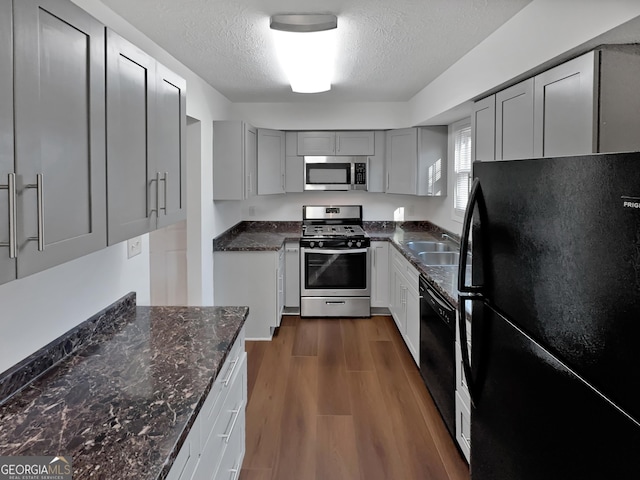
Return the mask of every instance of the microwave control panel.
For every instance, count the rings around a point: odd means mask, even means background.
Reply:
[[[360,185],[366,185],[367,181],[366,180],[366,163],[362,162],[358,162],[354,164],[355,179],[353,183],[355,186]]]

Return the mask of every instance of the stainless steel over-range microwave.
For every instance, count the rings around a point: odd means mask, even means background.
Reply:
[[[364,156],[304,156],[304,190],[309,191],[328,191],[367,190],[368,164],[368,157]]]

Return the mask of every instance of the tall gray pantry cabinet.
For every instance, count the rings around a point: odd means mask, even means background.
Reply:
[[[110,245],[176,222],[186,217],[186,144],[184,140],[186,129],[186,82],[181,78],[157,62],[150,56],[111,30],[107,30],[107,161],[108,241]]]
[[[103,26],[81,9],[66,0],[20,0],[13,3],[14,72],[12,81],[3,76],[2,96],[14,94],[14,126],[15,143],[13,155],[7,155],[11,148],[3,144],[2,170],[5,174],[12,164],[15,175],[15,221],[7,228],[3,225],[0,231],[15,240],[17,259],[8,259],[7,249],[3,248],[1,282],[28,275],[102,248],[106,246],[105,143],[105,35]],[[4,0],[2,4],[2,38],[10,37],[11,2]],[[3,139],[12,128],[6,118],[7,110],[3,109]],[[3,42],[0,48],[6,49],[10,42]],[[12,54],[5,51],[3,57]]]

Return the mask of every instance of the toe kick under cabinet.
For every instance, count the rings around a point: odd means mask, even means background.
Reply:
[[[245,413],[247,398],[247,364],[244,340],[245,336],[243,328],[209,393],[183,445],[180,450],[166,479],[171,480],[225,480],[238,479],[245,451]]]

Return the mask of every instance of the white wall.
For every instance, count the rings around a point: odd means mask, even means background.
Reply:
[[[49,270],[0,286],[0,373],[131,291],[137,292],[138,305],[147,305],[150,301],[149,246],[148,234],[143,239],[143,254],[128,260],[126,253],[126,241]],[[229,118],[231,103],[204,81],[97,0],[71,0],[96,18],[182,76],[187,80],[187,115],[201,121],[200,144],[201,157],[187,162],[188,185],[199,182],[200,195],[195,198],[199,208],[189,208],[188,235],[195,249],[190,251],[189,269],[199,280],[198,290],[199,304],[213,305],[213,260],[211,239],[221,231],[216,230],[215,211],[212,199],[212,121]],[[236,218],[232,210],[225,218],[225,223],[240,221],[238,208]],[[193,203],[194,197],[188,199]]]
[[[143,254],[127,260],[126,241],[51,269],[0,286],[0,373],[131,291],[137,292],[138,304],[148,305],[150,300],[148,253],[149,249],[148,234],[142,237]]]
[[[409,126],[409,105],[405,102],[358,102],[320,103],[311,101],[295,103],[234,103],[232,107],[232,115],[234,119],[246,121],[256,127],[287,130],[391,129],[396,128],[403,128]]]

